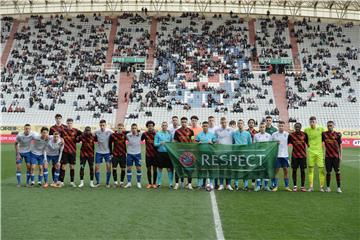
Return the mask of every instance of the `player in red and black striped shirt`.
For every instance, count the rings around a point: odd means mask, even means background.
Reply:
[[[256,133],[257,133],[259,132],[255,130],[255,120],[253,119],[249,119],[248,122],[248,127],[250,127],[246,130],[250,133],[251,137],[253,143],[254,141],[254,137]],[[255,183],[256,179],[252,179],[252,185],[254,189],[255,187]]]
[[[62,124],[62,115],[60,114],[56,114],[55,117],[56,124],[50,127],[49,135],[53,135],[55,133],[53,132],[58,132],[60,134],[66,126],[67,125]],[[56,168],[56,166],[54,165],[52,165],[52,175],[53,183],[55,179],[54,179]]]
[[[157,188],[156,182],[157,176],[157,166],[156,161],[157,151],[155,148],[154,144],[154,140],[156,132],[154,129],[155,123],[152,121],[148,121],[146,124],[148,131],[144,132],[141,137],[141,141],[145,141],[146,147],[146,161],[147,173],[148,183],[147,187],[148,189],[152,187]],[[153,182],[152,179],[152,174],[153,176]]]
[[[254,137],[256,133],[257,133],[259,132],[255,130],[255,120],[253,119],[249,119],[248,122],[248,127],[250,127],[246,130],[251,134],[252,142],[254,139]]]
[[[174,142],[194,142],[194,133],[192,129],[188,128],[187,123],[188,119],[186,117],[182,117],[181,120],[181,127],[175,131],[174,138]],[[175,181],[176,183],[174,188],[175,190],[178,189],[179,185],[179,178],[177,174],[175,176]],[[188,177],[188,187],[190,190],[193,189],[191,184],[192,180],[192,178],[190,177]],[[185,183],[184,182],[184,178],[181,178],[181,184]]]
[[[340,193],[342,192],[340,186],[340,160],[342,156],[342,148],[341,146],[342,142],[341,137],[341,133],[334,131],[334,125],[335,125],[333,121],[328,121],[327,124],[328,131],[322,133],[322,140],[324,143],[326,151],[325,154],[325,165],[327,173],[326,176],[326,181],[327,187],[326,192],[330,192],[330,186],[331,174],[333,168],[334,170],[336,175],[337,187],[337,192]]]
[[[307,134],[300,130],[302,126],[301,123],[296,123],[294,126],[295,130],[296,131],[289,134],[288,140],[288,144],[291,144],[293,147],[291,161],[291,166],[293,170],[292,175],[294,187],[293,186],[293,191],[297,192],[297,170],[300,165],[301,179],[301,190],[302,192],[306,192],[305,185],[304,187],[305,181],[305,170],[307,167],[306,159],[307,153],[308,142],[308,138]]]
[[[94,174],[94,149],[95,143],[97,140],[96,136],[91,132],[91,127],[87,126],[85,129],[84,133],[77,137],[77,142],[81,142],[82,143],[80,151],[80,184],[79,186],[80,188],[84,186],[84,171],[86,164],[87,161],[89,166],[90,172],[90,187],[95,187],[94,182],[93,184]]]
[[[117,167],[119,164],[121,169],[120,180],[120,187],[124,187],[124,183],[126,164],[126,136],[127,132],[125,131],[124,124],[120,123],[117,125],[118,129],[118,130],[113,133],[110,137],[109,142],[110,151],[112,156],[112,169],[113,173],[114,185],[116,186],[118,185],[117,178]]]
[[[60,135],[61,133],[64,129],[65,127],[66,129],[66,125],[64,124],[62,124],[62,115],[60,114],[56,114],[55,117],[56,124],[50,127],[49,135],[53,135],[54,132],[58,132]]]
[[[70,176],[71,180],[70,182],[71,186],[76,187],[74,181],[76,158],[76,149],[77,137],[81,135],[81,131],[77,129],[72,127],[73,125],[73,119],[67,119],[67,125],[61,133],[61,137],[63,138],[65,143],[62,157],[61,162],[61,166],[60,177],[61,185],[63,185],[65,174],[66,166],[69,162],[70,166]]]

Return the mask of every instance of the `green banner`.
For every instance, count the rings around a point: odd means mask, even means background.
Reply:
[[[290,58],[260,58],[259,61],[260,64],[266,64],[264,63],[273,64],[292,64],[292,59]]]
[[[207,177],[218,178],[233,178],[246,179],[269,178],[274,178],[274,166],[278,151],[278,142],[263,142],[249,145],[231,145],[209,144],[183,143],[166,143],[166,147],[175,170],[180,177],[209,178]]]
[[[113,57],[112,60],[113,63],[145,63],[145,58],[137,57]]]

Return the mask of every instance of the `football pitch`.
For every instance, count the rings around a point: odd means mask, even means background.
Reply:
[[[1,229],[2,239],[67,239],[209,239],[217,239],[216,235],[210,193],[203,190],[171,190],[167,188],[167,175],[165,169],[162,189],[145,189],[147,181],[144,165],[142,178],[143,188],[138,190],[134,185],[131,189],[108,189],[104,187],[105,177],[105,166],[101,166],[101,187],[94,189],[89,188],[88,167],[85,171],[86,188],[73,188],[68,185],[60,189],[33,187],[35,188],[16,188],[14,144],[1,144]],[[215,191],[222,227],[225,239],[360,239],[360,148],[356,149],[345,149],[341,166],[343,194],[336,193],[335,175],[332,175],[332,193],[313,192],[315,193],[289,192],[283,191],[283,181],[280,176],[280,191],[273,193],[269,192]],[[79,184],[79,161],[77,157],[77,167],[74,180]],[[69,170],[66,171],[65,183],[69,182]],[[320,187],[318,181],[315,177],[315,191]],[[133,184],[136,176],[133,172]],[[24,174],[22,178],[23,184],[25,179]]]

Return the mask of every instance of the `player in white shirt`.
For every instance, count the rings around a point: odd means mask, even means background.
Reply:
[[[137,124],[133,123],[131,126],[131,132],[126,135],[127,141],[128,139],[127,150],[127,183],[125,187],[126,188],[131,188],[132,168],[133,164],[135,163],[137,175],[137,187],[141,189],[141,173],[142,175],[141,168],[141,136],[142,134],[138,131]]]
[[[46,147],[45,163],[46,165],[50,163],[55,167],[54,178],[54,182],[50,185],[53,187],[59,187],[58,178],[59,180],[60,172],[60,159],[61,159],[64,147],[64,142],[60,137],[60,136],[59,132],[53,132],[53,135],[49,137],[49,142],[47,146]]]
[[[172,119],[172,124],[173,125],[169,126],[168,130],[171,134],[173,138],[174,137],[175,131],[181,127],[179,124],[179,120],[177,116],[173,116]]]
[[[216,137],[218,145],[219,144],[231,144],[233,143],[233,139],[232,135],[235,130],[232,128],[227,126],[227,121],[226,117],[222,117],[220,120],[220,128],[218,128],[215,132]],[[231,179],[226,179],[226,189],[227,189],[231,191],[234,189],[231,186]],[[224,189],[224,184],[223,186],[224,179],[219,177],[220,183],[218,190],[220,191]]]
[[[259,133],[256,133],[254,136],[254,143],[263,142],[268,142],[272,140],[272,136],[268,133],[265,132],[266,128],[266,123],[264,122],[262,122],[259,127]],[[255,192],[259,191],[261,188],[262,179],[257,179],[256,182]],[[264,179],[264,190],[267,191],[271,191],[270,187],[268,185],[269,183],[269,179]]]
[[[208,131],[213,134],[215,134],[217,129],[221,128],[220,127],[216,125],[215,124],[215,118],[213,116],[209,116],[208,119],[209,126]]]
[[[25,124],[24,128],[24,132],[20,133],[17,134],[15,143],[16,159],[16,168],[17,186],[20,187],[21,183],[21,167],[22,161],[24,158],[26,165],[27,170],[26,173],[26,186],[29,186],[30,177],[34,182],[34,172],[32,171],[31,164],[32,166],[31,159],[31,155],[30,148],[32,139],[33,141],[34,134],[35,133],[31,132],[31,128],[30,124]]]
[[[40,134],[35,134],[33,138],[33,141],[30,148],[31,152],[32,164],[32,170],[34,171],[36,164],[38,165],[39,169],[38,181],[38,185],[41,186],[43,177],[44,175],[44,188],[48,188],[48,172],[47,165],[48,164],[44,165],[45,153],[46,146],[48,145],[49,139],[49,131],[47,127],[42,127],[40,132],[42,133]],[[33,179],[31,185],[35,185]]]
[[[113,132],[110,128],[106,128],[106,122],[103,118],[99,123],[100,129],[94,132],[97,140],[97,149],[95,155],[95,176],[97,183],[95,186],[98,187],[100,184],[100,165],[104,158],[106,165],[106,187],[110,189],[110,183],[109,185],[111,174],[111,164],[112,164],[109,144],[110,136],[111,136]]]
[[[272,139],[273,141],[277,141],[279,142],[278,155],[275,164],[275,173],[274,186],[273,191],[277,191],[278,189],[278,175],[280,168],[283,168],[284,174],[285,190],[290,192],[293,191],[289,188],[288,169],[289,165],[289,161],[288,156],[289,158],[288,149],[288,139],[289,133],[284,130],[285,126],[285,122],[283,121],[279,121],[278,124],[278,131],[273,133],[272,135]]]

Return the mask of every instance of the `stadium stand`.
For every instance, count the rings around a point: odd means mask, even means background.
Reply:
[[[291,57],[291,48],[289,36],[288,25],[288,18],[285,16],[280,19],[275,17],[269,18],[261,18],[256,21],[256,39],[259,52],[259,58],[270,58]]]
[[[287,94],[289,106],[289,114],[291,119],[305,123],[310,115],[318,116],[319,121],[324,125],[328,119],[334,120],[338,128],[345,128],[353,126],[359,127],[358,112],[359,108],[360,70],[359,48],[360,34],[360,30],[359,25],[355,25],[348,23],[342,25],[330,23],[323,23],[320,21],[311,21],[304,19],[305,20],[295,22],[295,30],[300,52],[299,53],[303,73],[295,75],[290,73],[287,77]]]
[[[180,15],[168,15],[154,18],[143,13],[139,14],[125,13],[121,16],[109,18],[98,15],[52,16],[33,16],[25,21],[3,17],[1,41],[7,45],[0,51],[7,64],[3,64],[1,80],[1,105],[3,122],[22,125],[24,116],[33,124],[52,124],[55,113],[60,112],[66,118],[74,118],[79,125],[97,125],[99,118],[105,118],[111,125],[124,120],[126,127],[135,121],[142,126],[150,119],[159,124],[164,120],[170,120],[173,115],[186,116],[197,115],[202,122],[211,114],[218,120],[225,115],[230,119],[253,118],[260,122],[265,115],[271,115],[276,119],[307,122],[310,115],[317,115],[321,124],[332,118],[340,128],[358,126],[360,67],[359,52],[360,26],[352,23],[331,23],[312,20],[289,21],[287,17],[264,17],[244,19],[234,14],[218,14],[204,16],[197,13],[184,13]],[[259,62],[261,58],[271,59],[288,58],[294,60],[294,68],[283,74],[270,74],[266,71],[260,71]],[[112,64],[113,58],[132,58],[146,58],[145,64]],[[5,57],[5,51],[9,51],[9,56]],[[10,39],[13,31],[14,42]]]
[[[266,114],[278,115],[273,99],[270,77],[260,74],[254,74],[249,71],[250,66],[250,51],[248,23],[237,16],[227,16],[215,15],[211,18],[200,16],[196,14],[184,14],[180,17],[163,17],[159,19],[157,42],[156,65],[154,73],[144,71],[140,73],[135,74],[134,79],[127,118],[124,125],[129,125],[136,117],[136,121],[142,124],[151,119],[158,123],[166,119],[170,119],[172,115],[198,115],[202,122],[210,115],[214,115],[219,120],[225,113],[229,118],[250,117],[260,119]]]
[[[3,17],[1,20],[1,49],[0,53],[2,56],[3,51],[3,47],[9,37],[12,27],[13,22],[13,18],[11,17]]]
[[[148,56],[149,40],[150,36],[149,31],[149,19],[136,14],[123,14],[120,18],[120,24],[118,24],[118,28],[116,37],[115,42],[115,51],[113,56],[129,56],[144,57]]]
[[[3,66],[5,65],[10,54],[10,50],[12,46],[14,39],[15,34],[17,31],[19,24],[19,20],[15,19],[15,20],[11,17],[3,17],[1,21],[1,65]]]
[[[26,22],[20,24],[19,29],[15,36],[14,46],[2,75],[2,118],[4,122],[20,125],[24,123],[23,117],[25,113],[28,121],[34,124],[49,124],[53,122],[54,114],[60,112],[66,117],[74,118],[80,124],[96,124],[99,118],[103,118],[111,122],[114,122],[112,113],[117,107],[117,87],[118,71],[111,72],[104,72],[105,56],[108,45],[108,39],[111,22],[99,15],[94,14],[93,16],[78,15],[74,17],[53,16],[46,18],[39,16],[33,16]]]

